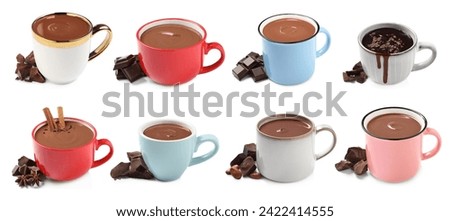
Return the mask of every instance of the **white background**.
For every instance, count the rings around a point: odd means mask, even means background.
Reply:
[[[449,177],[447,140],[449,136],[448,113],[445,106],[448,93],[448,31],[446,23],[450,18],[443,1],[395,1],[389,0],[367,1],[252,1],[181,1],[97,1],[42,0],[38,1],[9,1],[0,8],[1,23],[0,86],[2,90],[0,168],[0,199],[2,206],[0,216],[23,219],[73,220],[88,219],[115,220],[139,220],[155,218],[117,217],[115,208],[151,208],[155,207],[210,208],[216,205],[222,208],[244,208],[258,212],[259,206],[334,206],[333,217],[275,217],[280,220],[332,220],[355,219],[361,216],[368,220],[390,219],[441,220],[448,218]],[[266,115],[262,109],[263,98],[254,99],[261,107],[258,117],[244,118],[239,116],[240,111],[248,109],[236,100],[233,104],[232,118],[225,115],[226,108],[219,108],[223,113],[219,118],[204,117],[201,99],[197,99],[194,108],[201,112],[201,117],[186,116],[183,120],[195,125],[199,134],[212,133],[218,137],[221,145],[219,153],[209,161],[189,168],[179,180],[165,183],[157,181],[129,179],[114,181],[109,174],[110,170],[121,161],[127,161],[126,152],[139,150],[137,130],[142,123],[156,119],[148,114],[139,118],[136,99],[132,101],[131,117],[102,117],[102,111],[112,111],[102,103],[103,94],[112,90],[123,94],[124,82],[116,80],[112,70],[114,57],[137,53],[135,33],[142,24],[158,18],[179,17],[197,21],[205,27],[208,33],[207,41],[218,41],[224,46],[226,53],[225,63],[213,72],[200,76],[179,88],[184,92],[191,83],[202,95],[213,90],[225,96],[233,91],[261,93],[267,83],[277,93],[291,91],[294,95],[285,108],[273,106],[273,110],[284,112],[292,109],[291,102],[300,102],[305,93],[315,91],[323,94],[324,100],[311,100],[310,107],[325,110],[325,82],[332,82],[333,96],[342,91],[348,91],[339,102],[348,116],[341,116],[334,110],[331,116],[322,115],[312,119],[317,124],[328,124],[336,130],[338,140],[336,148],[331,154],[317,162],[314,174],[302,181],[286,184],[276,183],[268,180],[234,179],[224,173],[229,163],[245,144],[255,141],[257,121]],[[364,146],[364,136],[360,121],[367,112],[380,107],[394,105],[415,109],[426,116],[430,126],[440,131],[443,142],[441,151],[433,158],[422,163],[422,167],[416,177],[406,182],[395,184],[382,182],[369,175],[361,177],[335,171],[334,164],[342,159],[350,146]],[[116,149],[111,160],[102,166],[91,170],[85,176],[70,182],[46,182],[42,188],[18,188],[10,172],[20,156],[33,157],[31,131],[36,124],[44,120],[43,107],[50,107],[56,115],[56,106],[64,106],[66,115],[87,120],[96,126],[99,138],[109,138]],[[84,72],[75,83],[67,85],[44,84],[15,81],[15,56],[19,53],[27,55],[31,50],[31,23],[37,16],[59,11],[75,12],[86,16],[95,24],[104,23],[110,26],[114,34],[110,47],[101,55],[89,63]],[[230,73],[237,61],[251,51],[261,52],[261,42],[257,27],[260,21],[272,14],[292,12],[311,16],[331,32],[332,42],[329,51],[317,60],[315,74],[307,83],[294,86],[282,86],[266,81],[255,83],[250,79],[239,82]],[[397,85],[383,86],[369,81],[364,84],[343,83],[342,72],[350,69],[359,59],[357,36],[361,29],[378,22],[395,22],[409,26],[416,32],[420,41],[433,42],[437,48],[438,56],[434,63],[426,69],[412,73],[407,80]],[[143,93],[152,92],[158,97],[164,92],[173,92],[173,87],[159,86],[147,79],[142,79],[130,86],[132,91]],[[317,147],[327,145],[327,136],[318,135]],[[213,62],[219,54],[215,50],[207,56],[206,62]],[[425,146],[433,146],[433,138],[425,138]],[[94,38],[93,45],[101,40],[102,34]],[[168,118],[177,118],[171,108]],[[429,55],[425,52],[417,56],[418,60]],[[158,98],[153,105],[162,105]],[[189,111],[185,105],[182,110]]]

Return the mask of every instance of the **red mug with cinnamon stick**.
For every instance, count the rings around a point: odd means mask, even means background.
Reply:
[[[89,169],[102,165],[112,157],[113,153],[113,145],[108,139],[97,139],[97,133],[95,127],[91,124],[81,119],[66,117],[62,117],[62,110],[57,121],[54,120],[47,108],[44,110],[47,120],[38,124],[33,130],[32,133],[35,160],[40,170],[50,179],[61,181],[73,180],[87,173]],[[99,149],[103,145],[109,146],[109,152],[101,159],[95,160],[95,151]]]

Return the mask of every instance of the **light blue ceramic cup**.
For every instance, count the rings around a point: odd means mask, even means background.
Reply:
[[[278,14],[267,18],[261,22],[258,28],[260,34],[263,40],[263,52],[264,66],[269,79],[276,83],[283,85],[294,85],[303,83],[312,77],[315,69],[315,60],[326,52],[329,48],[331,38],[329,32],[318,24],[315,20],[307,16],[296,14]],[[266,25],[273,21],[286,18],[293,19],[299,19],[307,22],[311,24],[315,27],[315,33],[309,38],[301,41],[284,43],[286,42],[279,42],[269,39],[263,34],[263,30]],[[325,44],[318,50],[316,50],[316,40],[319,33],[325,34]]]
[[[208,134],[197,136],[195,128],[191,125],[179,121],[171,120],[162,120],[158,121],[153,121],[145,124],[140,128],[139,133],[140,146],[144,161],[157,180],[166,181],[172,181],[181,177],[187,167],[201,163],[211,158],[218,152],[219,144],[217,137],[213,135]],[[173,140],[160,140],[148,137],[144,133],[145,129],[151,126],[161,124],[166,124],[171,123],[180,125],[189,129],[193,133],[189,136],[181,139]],[[211,142],[215,146],[208,152],[199,156],[193,156],[203,142]]]

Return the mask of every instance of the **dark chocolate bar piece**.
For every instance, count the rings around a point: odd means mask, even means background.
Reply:
[[[119,179],[127,176],[129,172],[130,163],[127,163],[121,162],[113,168],[110,173],[111,177],[114,179]]]
[[[256,161],[256,144],[254,143],[248,143],[250,144],[245,144],[244,147],[243,152],[245,156],[249,156],[253,158],[254,161]]]
[[[239,165],[240,165],[247,156],[243,153],[238,154],[230,163],[230,166]]]
[[[258,82],[269,78],[268,77],[266,74],[264,67],[260,66],[259,67],[253,68],[251,72],[252,72],[252,77],[254,81],[254,82]]]
[[[352,168],[353,167],[353,163],[352,163],[349,161],[345,160],[341,160],[340,162],[335,164],[335,168],[339,171],[341,171]]]
[[[132,83],[137,80],[145,76],[139,64],[140,63],[136,63],[138,62],[134,63],[130,66],[127,67],[123,69],[123,73],[128,80]]]
[[[258,57],[260,57],[260,54],[257,53],[252,51],[253,52],[250,52],[247,56],[247,57],[251,57],[255,60],[257,60]]]
[[[116,70],[125,68],[129,66],[135,62],[136,62],[136,57],[138,56],[134,55],[130,54],[131,55],[121,57],[117,57],[115,60],[115,66],[114,64],[113,70]]]
[[[125,75],[124,74],[122,69],[118,69],[116,70],[115,71],[115,75],[117,80],[123,80],[127,79]]]
[[[239,166],[240,169],[243,176],[248,176],[256,170],[256,167],[255,162],[251,156],[247,156]]]
[[[30,159],[25,156],[22,156],[22,157],[18,159],[18,166],[26,165],[27,166],[36,166],[36,165],[35,161],[34,161]]]
[[[258,63],[255,58],[249,56],[245,58],[242,62],[243,65],[249,69],[251,69],[257,66],[258,64]]]
[[[242,64],[238,64],[232,71],[234,76],[240,81],[241,80],[247,76],[248,76],[250,72],[248,68],[247,68],[243,65]]]
[[[134,151],[132,152],[127,152],[127,156],[130,161],[133,159],[137,159],[142,157],[142,153],[138,151]]]
[[[349,161],[354,164],[358,163],[361,160],[367,161],[366,155],[366,151],[360,147],[350,147],[347,151],[347,152],[344,158],[345,160]]]

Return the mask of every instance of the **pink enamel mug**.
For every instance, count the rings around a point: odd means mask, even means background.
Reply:
[[[401,107],[385,107],[369,112],[362,120],[362,125],[366,135],[366,152],[369,170],[372,175],[380,180],[388,182],[400,182],[408,180],[416,175],[420,167],[421,161],[431,158],[437,154],[441,146],[441,138],[438,132],[434,129],[427,127],[427,119],[420,113],[413,110]],[[422,143],[424,135],[430,135],[436,137],[436,144],[432,149],[424,153]]]

